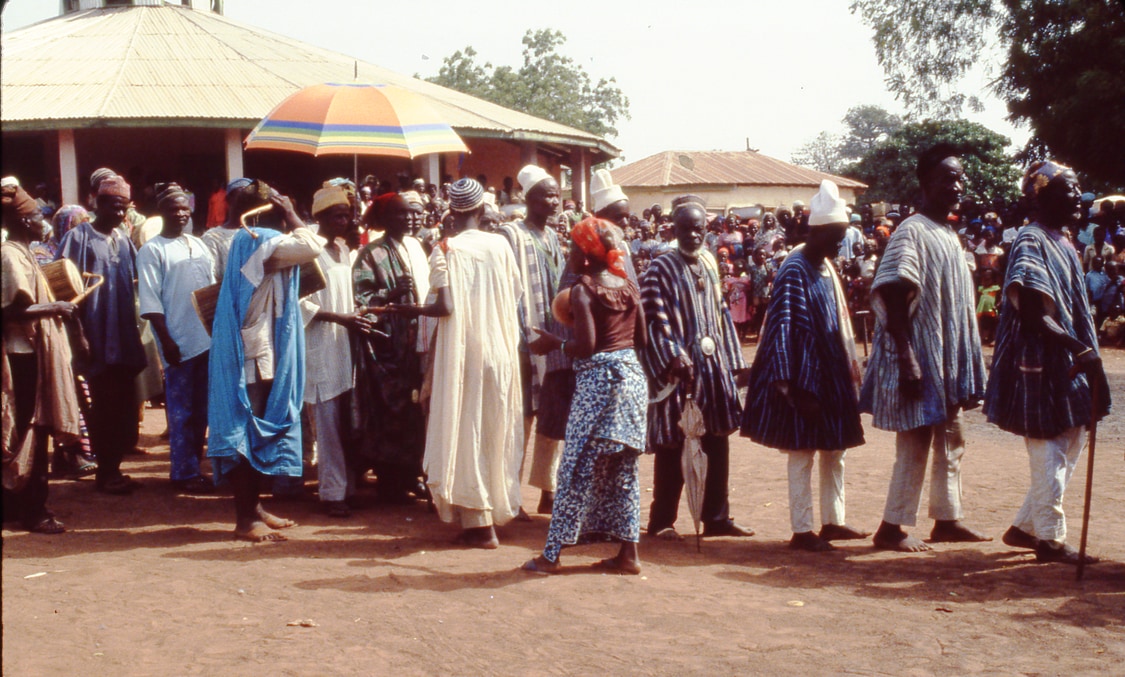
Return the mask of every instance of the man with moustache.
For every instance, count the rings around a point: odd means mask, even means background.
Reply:
[[[947,216],[960,202],[964,187],[964,173],[956,148],[940,143],[921,154],[916,171],[924,199],[918,213],[903,221],[891,236],[872,285],[870,303],[877,317],[873,346],[860,401],[861,411],[873,414],[874,427],[896,432],[896,457],[882,523],[874,536],[875,547],[908,552],[929,551],[931,546],[901,529],[915,524],[931,446],[933,450],[929,512],[935,523],[931,536],[932,542],[975,542],[992,540],[962,524],[960,465],[964,450],[960,410],[978,407],[984,394],[985,372],[975,311],[975,289],[955,231],[949,225]]]

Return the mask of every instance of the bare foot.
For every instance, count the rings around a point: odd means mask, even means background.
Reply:
[[[275,530],[293,527],[297,525],[295,521],[279,517],[268,512],[259,504],[257,511],[258,518],[268,527]]]
[[[923,552],[933,550],[930,546],[921,540],[904,532],[900,526],[883,522],[873,538],[874,546],[878,549],[893,550],[903,552]]]
[[[959,520],[936,521],[930,536],[930,542],[982,542],[993,541],[992,537],[986,535],[962,524]]]
[[[551,562],[541,555],[539,555],[525,562],[521,567],[522,570],[532,573],[545,574],[553,574],[558,572],[561,566],[559,562]]]
[[[516,521],[526,522],[530,522],[533,520],[521,505],[518,513],[515,518]]]
[[[263,542],[279,542],[289,540],[282,534],[277,533],[265,523],[261,521],[255,521],[245,527],[236,527],[234,534],[237,539],[258,543]]]
[[[471,528],[464,529],[453,542],[456,544],[474,548],[487,549],[496,549],[500,545],[494,529],[491,525],[487,527]]]
[[[1025,549],[1036,550],[1040,541],[1034,536],[1012,525],[1002,536],[1002,542],[1011,547]]]
[[[611,572],[623,575],[638,575],[642,572],[639,562],[632,560],[625,560],[619,555],[615,557],[601,560],[592,565],[594,569],[600,570],[606,572]]]
[[[810,531],[808,532],[794,533],[789,543],[790,549],[803,550],[810,552],[826,552],[836,549],[828,542]]]
[[[847,525],[824,524],[819,534],[820,539],[827,542],[842,540],[861,540],[866,538],[872,534],[861,531]]]

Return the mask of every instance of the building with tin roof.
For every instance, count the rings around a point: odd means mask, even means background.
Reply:
[[[710,211],[720,211],[760,204],[768,208],[791,204],[798,199],[806,204],[817,191],[822,180],[829,179],[838,184],[842,198],[852,205],[868,186],[860,182],[788,163],[751,150],[743,151],[665,151],[611,170],[613,179],[629,196],[634,212],[653,204],[660,204],[666,212],[675,196],[691,193],[704,198]]]
[[[222,0],[172,2],[157,0],[61,0],[59,17],[3,34],[1,49],[0,109],[3,143],[3,173],[20,175],[25,183],[44,181],[58,185],[64,202],[78,202],[84,195],[87,177],[96,167],[110,166],[141,186],[175,178],[201,192],[214,182],[244,175],[288,177],[294,190],[309,190],[327,176],[352,175],[352,157],[314,158],[270,151],[243,151],[242,142],[249,130],[278,103],[303,87],[324,82],[369,82],[394,84],[421,94],[465,140],[472,153],[419,157],[413,163],[361,156],[359,171],[388,178],[405,171],[436,183],[443,177],[488,175],[489,184],[499,186],[504,176],[514,176],[522,165],[534,161],[558,176],[564,164],[573,170],[577,193],[583,194],[590,165],[619,156],[618,148],[595,135],[520,112],[281,35],[266,32],[222,16]]]

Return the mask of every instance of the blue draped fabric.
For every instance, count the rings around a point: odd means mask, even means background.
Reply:
[[[233,240],[219,297],[212,332],[212,345],[209,369],[208,450],[217,483],[223,481],[229,472],[244,458],[258,471],[266,475],[298,477],[302,475],[302,454],[300,416],[305,380],[304,368],[305,334],[300,315],[297,268],[291,268],[280,271],[285,287],[284,309],[279,317],[274,318],[275,373],[263,418],[253,415],[247,391],[241,331],[255,286],[241,274],[242,267],[261,245],[282,234],[276,230],[255,227],[256,239],[241,231]]]

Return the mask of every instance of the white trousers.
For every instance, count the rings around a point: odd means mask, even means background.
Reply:
[[[785,451],[788,455],[788,479],[791,528],[794,533],[813,532],[812,468],[817,451]],[[845,525],[844,461],[846,450],[819,452],[819,480],[821,524]]]
[[[534,436],[534,446],[532,452],[532,459],[528,482],[531,486],[544,491],[555,492],[557,485],[557,473],[561,458],[562,446],[561,441],[552,439],[541,435],[536,432]],[[524,419],[525,463],[526,465],[526,450],[532,434],[536,417],[532,416]],[[524,470],[521,464],[521,477]]]
[[[316,427],[318,491],[320,501],[342,501],[354,492],[353,478],[347,467],[342,434],[349,415],[348,396],[347,393],[332,399],[312,405]]]
[[[1024,502],[1012,523],[1015,527],[1042,540],[1065,542],[1067,531],[1063,505],[1065,491],[1086,442],[1086,427],[1080,426],[1068,430],[1056,437],[1048,439],[1025,438],[1030,468],[1030,486]]]
[[[490,527],[493,524],[491,510],[479,509],[474,509],[456,506],[455,512],[462,528],[464,529]]]
[[[891,525],[915,526],[925,477],[927,461],[932,446],[929,513],[930,518],[941,521],[960,520],[963,516],[960,464],[964,451],[960,412],[941,424],[896,433],[896,455],[883,520]]]

